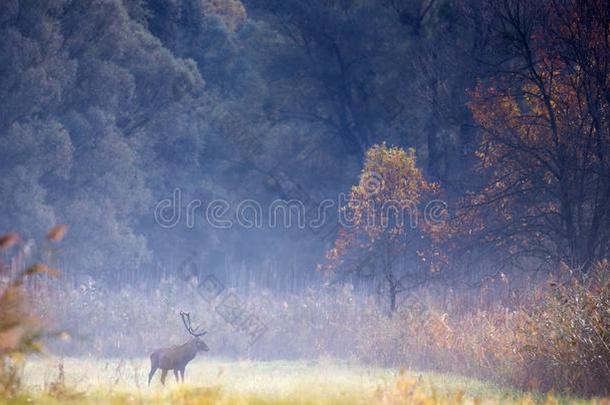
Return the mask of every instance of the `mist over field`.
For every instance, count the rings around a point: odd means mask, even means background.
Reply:
[[[460,403],[607,402],[610,389],[610,8],[604,0],[116,0],[4,0],[0,2],[0,402],[355,403]]]

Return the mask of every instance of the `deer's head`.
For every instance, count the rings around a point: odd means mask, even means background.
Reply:
[[[191,323],[190,314],[186,312],[181,311],[180,314],[185,327],[189,333],[192,337],[189,342],[195,345],[197,351],[209,351],[209,348],[205,342],[200,338],[208,332],[206,331],[199,332],[198,328],[193,328]]]

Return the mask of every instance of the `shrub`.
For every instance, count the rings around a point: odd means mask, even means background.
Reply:
[[[6,265],[0,260],[0,396],[12,396],[16,394],[21,384],[20,376],[21,366],[26,355],[39,352],[41,348],[40,342],[43,335],[42,320],[37,316],[32,303],[32,297],[26,285],[28,280],[37,274],[44,273],[54,275],[55,271],[43,264],[37,263],[25,268],[21,263],[25,255],[21,249],[13,258],[10,265]],[[0,237],[0,252],[7,251],[19,243],[19,236],[13,232]],[[48,239],[53,240],[60,240],[66,228],[56,227],[49,232]]]
[[[552,284],[550,289],[541,292],[527,319],[517,326],[518,349],[526,366],[525,381],[521,381],[522,385],[528,385],[546,390],[555,389],[565,389],[584,394],[610,394],[610,314],[610,280],[607,261],[598,265],[596,269],[583,280],[573,279],[567,282]]]

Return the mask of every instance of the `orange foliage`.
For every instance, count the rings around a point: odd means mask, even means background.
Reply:
[[[10,396],[16,394],[20,381],[20,367],[25,356],[30,353],[39,352],[42,347],[40,341],[44,334],[42,318],[38,315],[33,307],[32,299],[35,294],[29,289],[28,280],[35,275],[43,273],[50,276],[58,276],[58,271],[38,262],[26,268],[21,260],[12,260],[10,267],[0,261],[0,396]],[[0,251],[18,243],[20,239],[17,233],[11,233],[4,235],[0,235]],[[66,226],[59,226],[49,230],[48,239],[53,240],[59,240],[66,232]],[[16,256],[22,258],[26,257],[22,249]]]
[[[349,224],[341,229],[333,247],[327,254],[332,268],[344,262],[345,255],[354,254],[351,248],[361,252],[370,252],[377,249],[387,249],[387,254],[394,256],[404,251],[417,236],[425,235],[430,239],[440,234],[438,224],[431,224],[426,221],[422,204],[439,193],[439,185],[427,181],[417,167],[414,149],[407,150],[382,144],[371,147],[366,153],[364,166],[361,173],[358,184],[352,187],[346,206],[340,208],[350,220]],[[420,255],[420,259],[424,260],[426,255]]]
[[[481,143],[477,151],[480,172],[489,176],[484,190],[465,197],[463,211],[455,228],[463,236],[470,234],[505,251],[509,255],[526,254],[554,264],[562,260],[585,268],[604,257],[610,217],[607,210],[610,185],[610,97],[607,90],[610,86],[610,33],[606,19],[610,14],[603,1],[581,2],[572,0],[561,4],[554,2],[545,6],[542,22],[536,15],[506,13],[505,18],[513,18],[515,27],[532,23],[533,31],[529,36],[515,28],[513,33],[516,63],[500,69],[493,79],[480,83],[470,95],[469,107],[476,121],[483,129]]]
[[[68,229],[68,225],[61,224],[55,226],[47,233],[46,238],[51,241],[55,241],[56,242],[62,240],[66,233]]]
[[[19,239],[19,238],[18,234],[14,232],[10,232],[10,233],[0,236],[0,251],[9,249],[11,247],[17,243],[18,243]]]
[[[564,391],[586,395],[607,395],[610,391],[610,322],[610,282],[608,262],[598,263],[587,282],[553,279],[546,284],[541,284],[521,291],[518,299],[502,303],[496,300],[486,305],[470,301],[472,292],[455,294],[445,291],[446,302],[442,303],[428,291],[419,292],[413,302],[398,311],[397,320],[381,324],[365,325],[364,344],[361,350],[374,356],[371,360],[413,365],[419,368],[432,369],[490,379],[522,388],[549,391]],[[479,292],[482,298],[486,293],[483,287]]]

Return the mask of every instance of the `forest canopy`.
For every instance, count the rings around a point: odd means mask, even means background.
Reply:
[[[340,233],[335,208],[323,233],[291,228],[228,231],[199,221],[166,229],[155,222],[154,207],[180,190],[182,205],[176,208],[185,215],[188,202],[221,199],[233,205],[248,199],[268,207],[274,200],[299,201],[310,211],[321,201],[349,192],[374,150],[383,143],[408,152],[425,187],[432,184],[447,205],[449,220],[428,251],[441,258],[433,273],[449,273],[452,279],[510,268],[552,268],[562,261],[585,271],[608,254],[610,243],[610,164],[608,10],[603,1],[563,1],[535,4],[517,0],[506,1],[410,0],[401,1],[196,0],[6,1],[0,5],[0,136],[2,207],[12,215],[0,217],[0,229],[19,230],[25,240],[36,239],[56,223],[70,224],[71,231],[62,252],[68,273],[104,279],[154,279],[173,269],[192,251],[199,252],[198,265],[212,269],[230,264],[258,270],[273,261],[292,263],[292,274],[305,286]],[[422,250],[406,249],[411,257],[402,266],[422,262]]]

